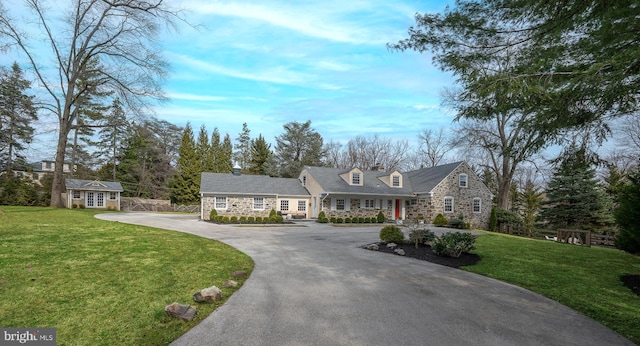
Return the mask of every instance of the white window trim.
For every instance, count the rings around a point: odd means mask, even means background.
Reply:
[[[331,210],[334,211],[342,212],[346,211],[350,211],[350,198],[342,197],[331,198]],[[339,200],[344,200],[345,205],[345,209],[343,210],[339,210],[337,209],[337,205],[336,201]]]
[[[400,188],[402,187],[402,180],[400,175],[392,175],[391,178],[391,187],[395,187]],[[395,180],[397,177],[398,185],[395,185]]]
[[[410,206],[414,207],[417,206],[418,206],[418,200],[417,198],[414,198],[410,199]]]
[[[473,197],[473,202],[472,209],[473,213],[478,214],[480,214],[482,211],[482,199],[479,197],[475,197],[474,199]],[[478,201],[478,211],[475,210],[475,202]]]
[[[454,197],[450,196],[445,196],[443,200],[443,213],[448,213],[446,214],[454,213],[455,211]],[[447,199],[450,199],[451,201],[451,211],[447,211],[446,208],[446,203]]]
[[[280,211],[289,211],[291,206],[290,204],[290,200],[286,199],[282,199],[284,200],[280,200],[279,207]],[[283,205],[286,201],[287,207],[287,209],[282,209]]]
[[[265,208],[264,209],[265,204],[264,197],[254,197],[253,199],[253,203],[252,210],[264,210]],[[261,205],[262,207],[260,208],[256,208],[256,199],[262,199]]]
[[[110,192],[109,195],[109,200],[117,200],[117,192]]]
[[[78,190],[74,190],[73,193],[73,199],[81,199],[81,192]]]
[[[302,212],[306,212],[307,206],[307,201],[305,200],[298,200],[297,207],[297,211]]]
[[[228,197],[226,196],[215,196],[214,199],[214,209],[219,210],[226,210],[228,207]],[[221,198],[225,198],[224,207],[218,207],[218,199]]]
[[[469,184],[468,181],[468,174],[464,173],[460,173],[462,174],[459,174],[459,187],[463,188],[467,188]],[[463,181],[464,181],[464,185],[463,186]],[[464,180],[463,179],[464,176]]]
[[[351,185],[362,185],[362,181],[361,180],[362,176],[361,173],[357,172],[353,172],[351,175]],[[356,181],[357,178],[357,183]]]

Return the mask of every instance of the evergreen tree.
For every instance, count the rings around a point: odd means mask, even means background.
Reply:
[[[4,167],[7,172],[13,170],[13,161],[17,158],[23,158],[22,151],[26,149],[26,145],[32,141],[34,133],[33,122],[37,120],[37,113],[33,101],[33,96],[29,96],[25,94],[26,90],[30,88],[30,82],[24,79],[24,75],[22,70],[18,64],[14,62],[10,71],[2,71],[0,78],[0,168]]]
[[[568,228],[593,230],[612,225],[613,220],[610,211],[610,201],[596,178],[596,173],[586,156],[584,147],[579,149],[572,145],[562,154],[560,162],[545,192],[548,200],[541,203],[543,208],[540,213],[540,218],[556,228]]]
[[[306,123],[291,122],[284,125],[285,132],[276,138],[275,156],[278,164],[279,176],[288,178],[297,177],[305,165],[316,166],[322,166],[325,154],[323,146],[323,140],[319,133],[311,128],[311,122],[309,119]]]
[[[199,201],[200,178],[201,172],[199,159],[196,153],[196,144],[191,126],[188,122],[183,133],[181,144],[179,150],[179,157],[177,163],[177,171],[172,181],[171,188],[171,198],[172,202],[180,204],[193,204]]]
[[[632,253],[640,253],[640,170],[636,168],[636,171],[628,176],[628,182],[620,187],[618,197],[618,203],[615,214],[615,218],[619,228],[619,233],[615,241],[616,247],[625,251]]]
[[[221,146],[222,146],[220,134],[218,129],[219,128],[215,127],[212,133],[210,145],[209,160],[212,169],[209,171],[217,173],[222,172],[219,168],[219,157],[221,154]]]
[[[194,168],[200,172],[211,172],[213,168],[213,163],[210,159],[210,155],[211,147],[209,143],[209,138],[204,123],[200,129],[198,137],[195,148],[195,154],[197,161],[198,167]]]
[[[166,165],[166,160],[163,155],[161,149],[158,139],[152,131],[152,127],[148,122],[141,125],[135,125],[123,151],[123,156],[120,163],[117,168],[117,178],[123,185],[124,191],[123,196],[158,199],[167,198],[167,176],[163,169]]]
[[[248,170],[251,153],[251,142],[250,131],[248,127],[246,122],[243,123],[242,132],[238,134],[238,136],[236,139],[237,143],[235,147],[237,149],[234,153],[234,160],[242,169],[243,171]]]
[[[271,145],[266,142],[263,136],[259,134],[258,138],[251,141],[250,152],[249,169],[248,167],[249,173],[257,175],[267,175],[267,170],[266,166],[268,162],[270,162],[273,156],[271,149]]]
[[[518,192],[517,195],[518,203],[521,208],[521,214],[526,229],[530,235],[535,225],[536,217],[540,208],[543,194],[535,184],[529,178],[526,182],[523,190]]]
[[[224,138],[222,144],[220,148],[220,153],[217,159],[218,167],[218,172],[223,173],[227,173],[231,172],[234,166],[232,160],[233,150],[233,146],[229,134],[227,133]]]
[[[104,126],[98,131],[98,140],[95,144],[97,149],[93,155],[97,158],[103,167],[108,164],[111,174],[101,178],[101,179],[116,181],[116,169],[121,152],[129,133],[129,125],[127,121],[126,116],[119,98],[113,100],[109,113],[106,117]]]

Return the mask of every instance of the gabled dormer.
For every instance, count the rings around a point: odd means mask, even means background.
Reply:
[[[392,172],[388,175],[380,176],[379,179],[384,182],[387,186],[394,188],[402,188],[403,186],[403,178],[402,174],[398,171],[397,170]]]
[[[363,186],[364,184],[364,176],[363,171],[357,168],[354,168],[349,171],[341,174],[340,173],[340,177],[348,184],[352,186]]]

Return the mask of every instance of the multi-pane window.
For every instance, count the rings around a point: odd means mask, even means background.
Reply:
[[[453,197],[445,197],[444,200],[444,212],[447,213],[453,213],[454,211],[454,201]]]
[[[280,203],[280,210],[283,211],[288,211],[289,209],[289,200],[281,200]]]
[[[298,211],[303,212],[307,211],[306,210],[306,201],[304,200],[299,200],[298,203]]]
[[[215,209],[227,209],[227,197],[225,196],[217,196],[219,197],[215,197]]]
[[[375,208],[375,200],[371,199],[368,199],[364,201],[364,207],[368,209],[372,209]]]
[[[459,187],[467,187],[468,185],[468,175],[466,174],[460,174],[459,177]]]
[[[411,199],[410,202],[410,206],[417,206],[418,204],[418,199]]]
[[[336,199],[336,210],[345,210],[345,199]]]
[[[76,190],[74,190],[73,193],[73,199],[80,199],[81,197],[81,195],[80,191]]]
[[[93,207],[94,205],[94,193],[92,192],[88,192],[87,195],[87,201],[86,203],[87,207]]]
[[[392,186],[395,187],[400,187],[400,177],[396,175],[392,177]]]
[[[254,197],[253,202],[253,209],[256,210],[264,210],[264,198],[262,197]]]
[[[473,201],[473,213],[481,213],[481,198],[474,198]]]
[[[100,207],[104,207],[105,204],[103,203],[105,202],[104,197],[105,197],[104,193],[100,192],[98,193],[97,194],[97,206]]]
[[[360,173],[352,173],[352,185],[360,185]]]
[[[109,197],[110,200],[116,200],[117,198],[117,193],[115,192],[110,192]]]

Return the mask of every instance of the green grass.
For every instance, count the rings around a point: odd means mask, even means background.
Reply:
[[[534,240],[493,233],[486,233],[477,238],[475,253],[481,256],[481,261],[475,265],[464,267],[465,270],[494,278],[528,289],[557,301],[607,326],[635,343],[640,345],[640,298],[621,282],[620,277],[627,274],[640,274],[640,258],[614,249],[598,247],[585,247],[542,240]],[[557,326],[563,328],[568,326]]]
[[[234,271],[243,270],[249,272],[253,269],[253,262],[248,256],[222,243],[187,234],[94,219],[95,211],[28,207],[1,207],[4,212],[0,217],[0,327],[57,327],[57,345],[160,345],[169,343],[201,321],[238,288],[222,288],[222,284],[231,277]],[[174,301],[198,306],[197,318],[189,322],[168,318],[163,308]],[[223,289],[223,301],[203,304],[193,302],[192,295],[198,290],[214,285]],[[245,279],[234,279],[241,284]]]

